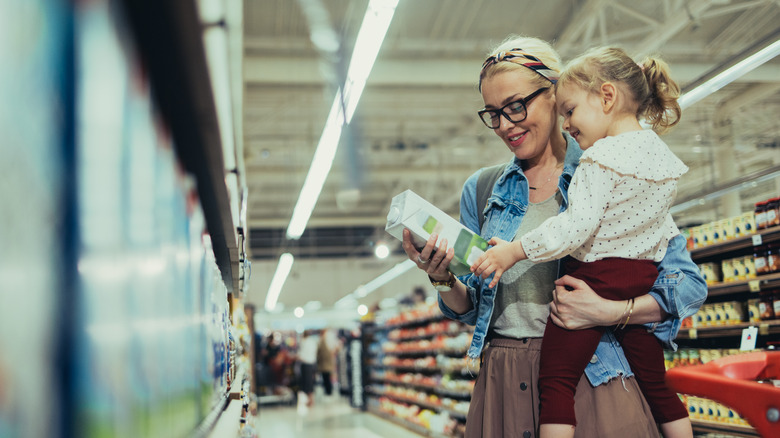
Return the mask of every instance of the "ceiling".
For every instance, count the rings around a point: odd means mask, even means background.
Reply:
[[[302,239],[287,241],[285,234],[338,85],[339,71],[345,71],[368,0],[245,0],[244,5],[244,87],[243,144],[248,200],[248,251],[254,264],[274,267],[281,252],[292,252],[297,261],[350,267],[349,261],[379,263],[373,260],[373,247],[379,239],[392,239],[383,229],[391,197],[409,188],[457,218],[460,188],[467,177],[478,168],[511,158],[500,140],[480,123],[475,113],[483,104],[475,83],[487,51],[513,32],[550,40],[566,60],[595,45],[620,45],[638,59],[647,54],[661,54],[685,91],[711,71],[717,71],[762,41],[780,39],[780,2],[776,0],[665,0],[653,1],[601,0],[401,0],[351,124],[343,136],[336,159]],[[680,124],[663,137],[674,151],[691,169],[680,182],[679,200],[691,198],[725,181],[780,164],[780,58],[775,58],[685,110]],[[339,39],[341,57],[326,57],[311,44],[309,22],[334,30]],[[675,214],[679,226],[712,220],[723,214],[719,201]],[[752,203],[777,194],[780,184],[775,178],[740,194],[741,211],[752,209]],[[310,301],[309,291],[285,289],[280,300],[292,307]],[[321,292],[324,307],[353,290],[339,284],[338,290]],[[377,268],[381,273],[403,258],[395,241],[393,255]],[[252,296],[261,309],[270,277],[262,280],[266,286]],[[306,18],[302,9],[325,11]]]

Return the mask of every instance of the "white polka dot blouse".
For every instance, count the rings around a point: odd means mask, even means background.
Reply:
[[[672,152],[656,133],[649,129],[625,133],[601,139],[583,153],[568,192],[569,205],[566,211],[547,220],[538,227],[521,237],[523,248],[530,259],[539,262],[559,259],[570,254],[581,261],[588,262],[610,257],[660,261],[664,256],[669,240],[679,233],[669,211],[676,194],[678,179],[689,169]]]

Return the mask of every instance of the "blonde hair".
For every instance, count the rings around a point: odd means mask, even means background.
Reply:
[[[562,63],[560,57],[553,47],[545,41],[538,38],[519,35],[511,35],[491,50],[486,57],[488,58],[496,56],[500,53],[510,51],[514,49],[522,49],[523,51],[536,57],[551,70],[556,72],[560,72],[562,68]],[[526,72],[529,79],[539,87],[550,86],[550,80],[519,64],[511,62],[497,62],[482,69],[479,78],[479,89],[485,79],[489,79],[500,73],[508,71],[519,70]]]
[[[557,86],[561,86],[566,83],[573,83],[590,92],[597,92],[603,83],[612,82],[618,85],[623,84],[623,89],[628,92],[636,105],[636,115],[638,119],[644,117],[653,128],[662,132],[677,124],[681,117],[682,109],[677,101],[680,95],[680,89],[677,83],[671,78],[669,66],[658,57],[648,57],[638,65],[623,49],[612,47],[602,47],[590,50],[569,62],[561,74]]]

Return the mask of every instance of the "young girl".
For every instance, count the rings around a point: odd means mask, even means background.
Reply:
[[[658,275],[656,265],[664,256],[669,240],[679,233],[669,212],[677,187],[677,181],[688,169],[652,130],[643,129],[639,120],[644,117],[654,128],[667,129],[679,121],[681,110],[677,102],[679,87],[669,76],[668,66],[662,60],[650,58],[639,66],[620,48],[601,48],[590,51],[569,63],[556,84],[556,106],[564,119],[563,126],[578,142],[584,152],[569,188],[569,208],[511,243],[494,238],[489,243],[494,246],[472,265],[472,272],[485,278],[495,273],[490,286],[496,285],[504,272],[517,262],[526,259],[539,262],[567,257],[563,263],[566,274],[583,280],[601,296],[614,300],[626,300],[640,295],[650,288]],[[606,327],[567,331],[548,320],[543,338],[539,378],[541,436],[573,436],[576,423],[573,404],[575,388]],[[617,324],[616,335],[620,341],[639,384],[665,437],[693,437],[688,414],[676,393],[665,387],[663,348],[656,338],[641,326],[629,325],[634,303],[630,300]]]

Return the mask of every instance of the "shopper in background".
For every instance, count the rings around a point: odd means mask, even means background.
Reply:
[[[663,130],[676,124],[680,119],[679,87],[671,78],[668,66],[659,58],[647,58],[639,65],[621,48],[604,47],[590,50],[569,63],[555,85],[556,106],[563,117],[563,128],[575,138],[583,152],[569,188],[568,209],[511,242],[494,237],[489,243],[493,245],[472,266],[472,271],[483,278],[493,277],[489,287],[498,283],[503,272],[518,262],[528,259],[538,263],[562,259],[564,272],[586,282],[601,296],[613,300],[629,300],[614,332],[624,351],[638,383],[665,438],[693,437],[688,411],[675,392],[666,386],[663,345],[641,326],[629,325],[634,297],[647,293],[658,276],[656,263],[662,260],[670,239],[680,234],[669,212],[676,193],[679,178],[688,170],[653,130],[643,128],[639,118],[649,120],[654,128]],[[576,423],[574,408],[574,390],[607,327],[600,326],[572,332],[547,322],[540,359],[540,437],[573,437]],[[499,124],[500,113],[488,110],[491,124]],[[482,95],[491,96],[492,89],[484,86]],[[507,52],[509,56],[522,56],[520,52]]]
[[[306,405],[310,407],[314,405],[314,388],[317,359],[317,353],[318,343],[314,336],[312,330],[304,330],[297,357],[300,364],[300,390],[307,395]]]
[[[334,350],[329,345],[327,337],[328,330],[324,328],[321,332],[316,354],[317,370],[320,374],[323,382],[324,391],[327,396],[331,396],[333,391],[333,382],[332,377],[335,370],[335,357]]]
[[[610,301],[599,296],[585,282],[567,275],[558,279],[558,261],[535,264],[525,260],[506,271],[495,288],[488,287],[489,282],[474,274],[455,279],[446,269],[454,254],[447,241],[433,234],[421,251],[413,247],[409,231],[405,229],[403,247],[407,254],[438,288],[440,309],[448,317],[476,326],[468,356],[481,359],[481,367],[473,393],[466,424],[466,438],[536,436],[539,430],[539,400],[537,391],[541,345],[548,315],[555,324],[570,330],[615,324],[624,312],[629,300]],[[560,58],[548,43],[535,38],[511,37],[492,52],[480,75],[480,86],[486,109],[500,115],[495,119],[489,117],[482,119],[504,142],[513,155],[493,184],[486,205],[477,205],[479,178],[486,169],[479,170],[465,182],[460,203],[461,223],[486,239],[496,237],[510,242],[568,207],[568,188],[582,152],[574,138],[561,130],[552,88],[560,70]],[[613,332],[606,331],[577,386],[575,398],[576,437],[657,437],[659,432]],[[687,251],[685,239],[679,236],[671,240],[652,290],[635,300],[630,324],[645,324],[663,342],[672,348],[682,318],[695,313],[706,296],[706,285]]]

